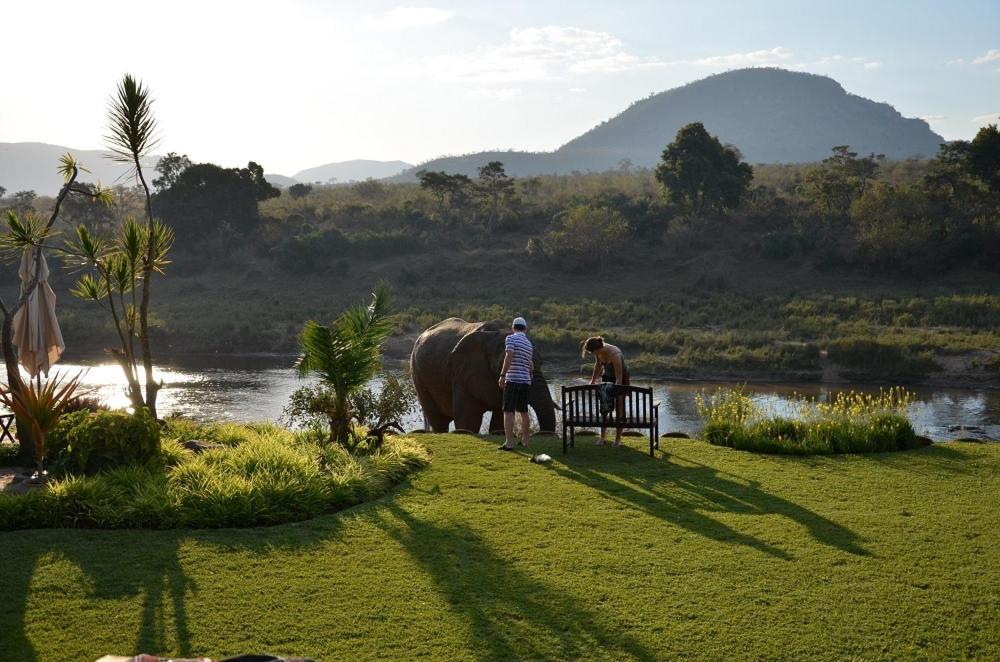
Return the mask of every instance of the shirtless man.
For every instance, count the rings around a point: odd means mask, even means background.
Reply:
[[[602,382],[616,384],[616,416],[621,417],[624,407],[624,395],[619,387],[630,385],[630,377],[622,350],[616,346],[606,343],[603,337],[595,336],[587,339],[581,343],[581,354],[584,358],[588,353],[594,356],[595,364],[590,383],[597,384],[599,377]],[[620,447],[622,428],[616,427],[615,447]],[[604,445],[606,441],[605,436],[607,428],[601,427],[599,445]]]

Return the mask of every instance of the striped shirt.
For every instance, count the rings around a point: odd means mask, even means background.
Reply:
[[[531,384],[530,364],[533,353],[533,345],[524,332],[518,331],[506,337],[505,349],[513,354],[505,378],[505,383],[512,383]]]

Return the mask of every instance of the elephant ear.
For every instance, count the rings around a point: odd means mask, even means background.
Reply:
[[[480,373],[485,370],[490,378],[494,379],[502,366],[505,345],[506,331],[491,328],[493,324],[485,323],[475,330],[462,337],[449,355],[448,362],[449,369],[454,376],[463,379],[481,379],[485,376]]]

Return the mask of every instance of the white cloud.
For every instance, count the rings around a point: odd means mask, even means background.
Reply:
[[[770,49],[765,49],[741,53],[734,53],[726,55],[712,56],[694,60],[693,64],[705,66],[758,66],[786,61],[791,58],[793,54],[791,50],[781,46]]]
[[[873,70],[881,68],[884,65],[880,62],[876,61],[872,61],[863,63],[863,68],[867,70]]]
[[[967,64],[964,58],[954,58],[956,59],[949,60],[946,64],[950,66],[961,65]]]
[[[1000,49],[990,49],[982,55],[972,60],[972,64],[982,64],[1000,60]]]
[[[484,100],[507,101],[514,97],[521,95],[523,91],[519,88],[501,88],[497,89],[485,88],[478,88],[469,91],[466,95],[468,98],[476,100]]]
[[[572,87],[567,90],[570,93],[577,94],[584,93],[586,92],[586,88],[580,87]]]
[[[405,7],[401,6],[367,18],[363,23],[365,27],[375,30],[392,31],[426,27],[439,24],[450,20],[454,15],[454,11],[430,7]]]
[[[979,126],[983,126],[987,124],[993,124],[1000,123],[1000,111],[997,112],[984,114],[974,117],[971,122]]]
[[[621,40],[608,33],[564,26],[547,26],[535,28],[512,29],[505,44],[462,54],[437,56],[429,59],[425,64],[440,78],[447,81],[492,84],[549,80],[569,77],[576,74],[609,73],[662,66],[668,64],[656,58],[639,56],[627,53]]]
[[[926,115],[919,118],[929,123],[935,122],[947,119],[947,116],[941,115]]]

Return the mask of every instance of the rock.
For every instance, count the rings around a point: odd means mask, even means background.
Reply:
[[[181,445],[187,449],[197,454],[199,454],[207,450],[225,448],[223,444],[201,440],[188,440],[181,443]]]
[[[410,435],[417,434],[427,434],[431,431],[424,429],[413,429],[406,433]]]
[[[637,430],[625,430],[621,433],[623,437],[645,437],[646,435],[645,433]]]
[[[661,438],[677,438],[690,439],[690,435],[683,432],[676,431],[672,432],[668,432],[661,435]]]
[[[531,462],[539,464],[545,464],[550,462],[553,460],[549,455],[542,453],[536,455],[531,458]]]

